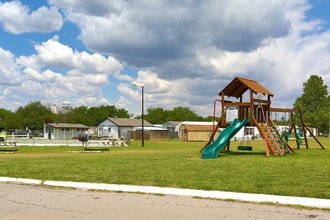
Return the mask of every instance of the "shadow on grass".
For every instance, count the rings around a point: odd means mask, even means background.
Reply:
[[[265,152],[257,151],[259,152],[249,151],[224,151],[220,152],[218,156],[220,157],[227,156],[232,156],[247,155],[261,155],[265,156],[266,154]]]
[[[65,152],[74,153],[99,153],[109,151],[109,148],[101,147],[91,147],[89,148],[81,148],[79,151],[78,149],[67,151]]]
[[[99,147],[89,147],[91,148],[86,148],[82,150],[86,152],[91,151],[91,152],[94,151],[109,151],[110,149],[109,148]]]
[[[19,150],[5,149],[1,149],[0,151],[0,155],[2,153],[6,154],[4,153],[14,153],[18,151]]]

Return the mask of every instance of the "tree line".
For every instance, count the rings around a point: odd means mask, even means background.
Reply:
[[[81,106],[74,108],[70,107],[61,108],[59,112],[55,113],[51,110],[50,106],[43,105],[40,101],[33,101],[25,106],[19,108],[14,112],[0,108],[0,129],[4,130],[13,129],[19,129],[42,130],[45,123],[64,123],[83,124],[89,126],[96,126],[108,117],[127,118],[133,117],[124,109],[119,109],[112,105],[105,105],[94,107]],[[316,75],[311,75],[309,79],[303,84],[303,92],[301,96],[297,98],[293,104],[293,108],[301,109],[304,115],[305,122],[308,126],[317,128],[324,134],[329,134],[330,118],[330,98],[327,85],[324,85],[323,78]],[[202,117],[187,107],[180,107],[175,107],[171,110],[166,110],[162,108],[148,108],[147,112],[144,116],[145,120],[153,124],[161,124],[168,121],[213,121],[213,116]],[[279,124],[288,124],[290,120],[284,121],[275,121]],[[141,116],[136,117],[141,119]]]
[[[114,106],[103,106],[93,107],[81,106],[74,108],[70,107],[62,108],[56,113],[52,111],[50,107],[46,105],[44,105],[39,101],[33,101],[26,105],[27,106],[20,107],[14,112],[1,108],[0,109],[0,128],[5,130],[12,129],[19,129],[42,130],[45,123],[64,123],[83,124],[89,126],[94,126],[103,121],[107,117],[112,117],[129,118],[130,116],[125,109],[118,109]]]
[[[119,109],[112,105],[105,105],[93,107],[81,106],[73,108],[69,107],[61,108],[57,113],[53,112],[49,106],[43,104],[39,101],[33,101],[26,105],[27,106],[20,107],[14,112],[1,108],[0,109],[0,129],[3,130],[16,129],[43,130],[44,123],[62,123],[83,124],[89,126],[96,126],[108,117],[125,118],[129,118],[133,116],[124,109]],[[184,107],[176,107],[172,110],[165,110],[161,108],[151,108],[147,109],[147,113],[143,118],[153,124],[160,124],[169,121],[178,121],[185,120],[202,121],[211,120],[211,118],[203,118],[188,108]],[[141,119],[141,116],[136,117]]]

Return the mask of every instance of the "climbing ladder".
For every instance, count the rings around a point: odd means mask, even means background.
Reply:
[[[259,131],[262,138],[264,139],[266,151],[266,156],[274,155],[275,156],[283,156],[290,152],[291,151],[293,152],[292,148],[282,139],[280,133],[270,118],[269,119],[269,123],[258,123],[254,118],[254,123],[257,127]]]

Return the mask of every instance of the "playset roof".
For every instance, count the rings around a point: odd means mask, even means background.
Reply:
[[[222,92],[224,95],[230,97],[234,97],[238,98],[241,97],[249,88],[252,92],[257,93],[261,93],[265,95],[268,95],[273,96],[273,94],[272,93],[257,82],[253,80],[237,77],[227,85],[223,90],[219,92],[220,97]]]

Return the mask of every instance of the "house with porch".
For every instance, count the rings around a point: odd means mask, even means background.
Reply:
[[[88,126],[81,124],[60,123],[46,123],[48,124],[44,124],[44,138],[49,139],[63,140],[74,139],[78,138],[79,135],[86,134],[89,128]]]

